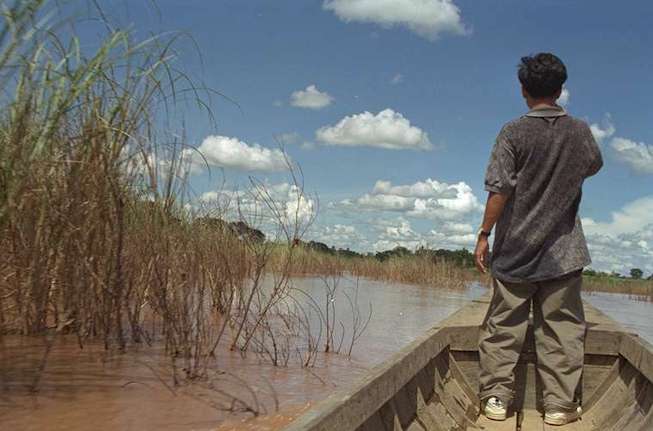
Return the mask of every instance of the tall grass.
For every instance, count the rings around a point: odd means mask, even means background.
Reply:
[[[253,181],[253,187],[273,214],[271,221],[286,237],[278,244],[241,236],[228,222],[204,223],[188,204],[189,151],[185,142],[162,140],[160,130],[167,113],[189,93],[199,105],[204,106],[198,88],[174,66],[176,36],[134,41],[130,33],[107,26],[106,38],[91,53],[74,34],[65,39],[57,23],[51,21],[54,7],[41,0],[0,1],[2,20],[0,35],[0,77],[4,86],[0,125],[0,343],[7,334],[33,335],[74,334],[81,345],[90,340],[101,341],[105,347],[124,350],[131,344],[163,339],[175,372],[182,369],[188,378],[201,378],[220,343],[245,353],[262,331],[270,331],[269,320],[286,292],[288,263],[279,262],[278,273],[267,286],[263,286],[272,247],[287,247],[286,260],[292,259],[291,242],[305,230],[297,215],[274,220],[277,205],[259,182]],[[218,221],[232,211],[220,205],[210,213]]]
[[[470,282],[482,279],[473,269],[458,265],[446,259],[427,255],[412,254],[405,256],[394,256],[384,260],[371,256],[344,256],[322,252],[303,245],[298,245],[295,250],[290,269],[294,276],[306,276],[344,274],[387,282],[397,282],[407,284],[421,285],[447,289],[464,289]],[[286,262],[284,255],[285,251],[280,249],[274,256],[281,262]]]
[[[633,279],[627,279],[608,276],[603,276],[583,275],[583,290],[590,292],[594,292],[617,293],[631,296],[636,299],[649,302],[653,302],[653,280]]]

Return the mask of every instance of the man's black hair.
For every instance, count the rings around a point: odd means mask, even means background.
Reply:
[[[567,80],[567,72],[564,63],[556,56],[550,53],[540,53],[533,56],[522,57],[518,72],[518,78],[521,83],[530,96],[534,98],[551,97],[562,88],[563,83]]]

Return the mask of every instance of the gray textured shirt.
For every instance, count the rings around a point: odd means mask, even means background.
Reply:
[[[499,133],[492,151],[485,178],[485,190],[508,195],[509,199],[496,225],[496,231],[491,260],[491,270],[494,277],[510,282],[532,282],[552,279],[583,268],[591,262],[578,213],[584,179],[599,171],[603,164],[600,151],[587,124],[569,115],[562,108],[549,107],[530,111],[525,115],[506,124]]]

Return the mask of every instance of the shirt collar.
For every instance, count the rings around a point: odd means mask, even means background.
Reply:
[[[541,107],[537,107],[531,110],[525,115],[529,117],[558,117],[567,115],[565,109],[559,106],[543,106]]]

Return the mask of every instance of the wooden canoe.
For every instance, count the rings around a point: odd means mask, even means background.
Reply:
[[[434,431],[467,430],[512,431],[517,430],[600,431],[653,431],[653,346],[627,330],[589,304],[584,304],[588,326],[583,384],[583,416],[579,421],[563,426],[552,427],[543,423],[539,385],[535,372],[532,327],[529,331],[523,353],[515,371],[516,381],[516,398],[507,421],[492,421],[479,414],[480,404],[477,394],[478,380],[478,332],[489,303],[489,297],[471,302],[373,370],[351,388],[335,393],[306,412],[286,427],[285,431]]]

